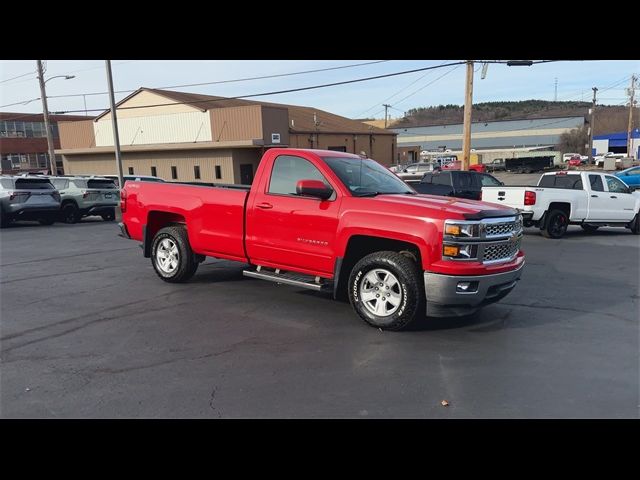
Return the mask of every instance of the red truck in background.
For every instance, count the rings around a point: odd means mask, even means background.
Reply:
[[[171,183],[127,182],[121,193],[121,236],[142,242],[144,256],[149,257],[158,276],[166,282],[182,282],[188,280],[207,256],[248,263],[245,276],[317,290],[328,290],[337,298],[347,298],[360,317],[373,327],[398,331],[420,317],[466,315],[507,295],[519,281],[524,263],[524,253],[520,250],[522,219],[517,210],[483,202],[419,194],[376,161],[341,152],[284,148],[273,148],[264,153],[251,186]]]

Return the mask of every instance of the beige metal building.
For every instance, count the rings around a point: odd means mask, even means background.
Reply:
[[[389,166],[396,154],[396,133],[310,107],[286,105],[146,88],[141,88],[117,104],[118,114],[118,130],[121,146],[124,174],[155,175],[170,181],[198,181],[220,183],[251,183],[260,159],[266,149],[273,147],[319,148],[365,154]],[[65,174],[116,174],[116,169],[111,114],[106,111],[94,119],[59,123],[61,148],[55,151],[63,156]]]

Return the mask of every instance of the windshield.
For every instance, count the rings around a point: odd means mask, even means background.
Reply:
[[[323,157],[323,159],[331,169],[351,192],[355,196],[368,196],[380,194],[416,194],[406,184],[387,169],[372,159],[367,159],[343,157]]]

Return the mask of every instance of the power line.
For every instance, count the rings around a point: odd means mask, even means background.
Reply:
[[[438,77],[412,93],[403,98],[399,101],[394,103],[397,105],[401,103],[412,96],[421,91],[425,88],[433,84],[445,76],[449,74],[458,68],[461,64],[458,64],[453,68],[442,75]],[[462,64],[463,64],[467,62],[462,62]]]
[[[359,116],[364,116],[366,113],[380,105],[382,103],[388,102],[391,99],[408,88],[421,80],[427,76],[433,73],[433,71],[428,71],[428,72],[404,87],[402,88],[392,95],[386,98],[379,103],[377,103],[372,106],[366,110],[362,112]]]
[[[183,104],[192,105],[202,103],[209,103],[221,101],[275,95],[316,89],[355,83],[396,76],[451,66],[466,64],[465,60],[457,62],[451,63],[445,65],[426,67],[404,71],[367,77],[343,81],[297,88],[253,94],[209,99],[166,103],[125,107],[118,107],[119,110],[159,107]],[[85,112],[83,108],[82,110],[70,110],[58,113],[68,113]],[[102,112],[107,109],[88,109],[87,111]]]
[[[24,77],[28,75],[32,75],[36,72],[33,71],[20,75],[7,79],[0,81],[0,85],[2,83],[8,82],[12,80]]]
[[[152,88],[159,89],[183,88],[187,87],[211,85],[249,81],[276,78],[314,73],[336,70],[343,69],[388,62],[390,60],[382,60],[380,61],[376,61],[332,67],[280,74],[251,77],[246,77],[242,78],[189,84],[176,85],[157,87]],[[107,92],[92,92],[90,93],[49,96],[47,98],[61,98],[87,96],[106,95],[109,93]],[[116,91],[113,93],[131,93],[137,90],[121,90],[120,91]]]

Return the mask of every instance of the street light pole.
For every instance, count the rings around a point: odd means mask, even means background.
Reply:
[[[43,69],[41,60],[37,60],[38,73],[38,77],[40,85],[41,96],[43,107],[43,112],[47,137],[50,167],[51,175],[56,175],[57,171],[55,159],[55,154],[52,130],[50,126],[49,116]]]
[[[473,85],[474,63],[470,59],[467,63],[465,97],[464,114],[463,135],[463,159],[461,167],[462,170],[469,170],[470,159],[471,137],[472,100],[473,94]]]
[[[120,146],[117,122],[115,101],[114,94],[111,66],[110,60],[105,60],[106,66],[110,103],[110,107],[114,140],[114,145],[118,174],[119,185],[122,189],[124,185],[123,174],[123,170],[121,156]]]

